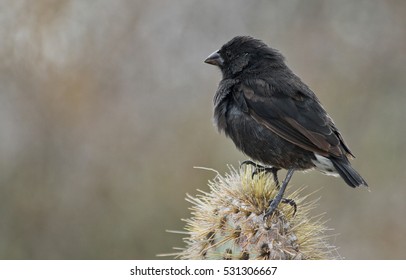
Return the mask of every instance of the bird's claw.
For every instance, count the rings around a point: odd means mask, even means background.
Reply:
[[[260,173],[272,173],[274,178],[274,179],[277,189],[279,189],[279,181],[277,176],[277,172],[279,169],[280,168],[273,167],[269,167],[263,166],[250,160],[245,160],[240,164],[240,168],[244,165],[250,165],[254,166],[254,170],[252,173],[252,178]]]
[[[269,207],[266,211],[264,215],[264,220],[273,213],[276,209],[278,205],[278,204],[273,198],[270,202],[270,206]],[[292,199],[284,198],[281,200],[281,204],[282,203],[288,204],[293,207],[293,215],[294,217],[297,211],[297,205],[295,201]]]

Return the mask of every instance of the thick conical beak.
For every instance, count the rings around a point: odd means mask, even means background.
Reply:
[[[210,64],[218,66],[222,66],[224,61],[220,54],[219,55],[218,51],[214,51],[210,56],[206,58],[204,62]]]

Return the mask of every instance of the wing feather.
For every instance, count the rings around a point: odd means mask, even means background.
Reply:
[[[344,154],[353,155],[337,130],[332,120],[328,115],[312,91],[304,86],[300,90],[285,86],[283,92],[276,92],[272,89],[281,87],[273,87],[261,79],[254,79],[246,82],[240,85],[240,95],[245,99],[245,103],[248,108],[248,113],[257,121],[284,139],[301,147],[307,150],[312,151],[324,156],[333,156],[340,157]]]

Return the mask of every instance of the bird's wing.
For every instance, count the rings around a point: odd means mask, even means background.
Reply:
[[[353,155],[348,147],[344,142],[333,122],[324,109],[313,92],[305,86],[300,89],[294,89],[291,87],[286,87],[283,92],[277,92],[273,87],[263,80],[257,79],[245,80],[240,86],[238,92],[239,98],[243,97],[248,112],[255,120],[286,140],[307,150],[312,151],[324,156],[332,156],[341,157],[344,155]]]

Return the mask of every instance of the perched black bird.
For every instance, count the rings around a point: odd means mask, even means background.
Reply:
[[[288,173],[280,188],[278,195],[271,202],[265,217],[272,213],[283,198],[283,194],[291,177],[296,170],[306,170],[314,168],[329,175],[341,176],[350,187],[367,186],[366,182],[351,166],[349,160],[353,155],[341,136],[332,119],[327,113],[314,93],[284,63],[284,57],[276,50],[269,47],[261,41],[247,36],[237,36],[209,56],[204,62],[220,67],[223,77],[214,98],[214,120],[219,130],[225,132],[226,136],[231,138],[238,149],[254,160],[264,165],[269,166],[274,175],[275,182],[279,185],[276,172],[280,169],[287,169]]]

